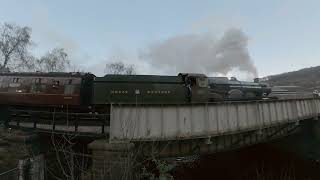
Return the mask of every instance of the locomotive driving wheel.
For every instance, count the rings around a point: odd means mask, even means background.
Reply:
[[[243,92],[242,91],[237,89],[232,89],[234,90],[230,90],[228,93],[228,99],[239,99],[243,98]]]

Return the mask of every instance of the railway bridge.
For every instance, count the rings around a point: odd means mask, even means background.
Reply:
[[[32,116],[32,111],[26,112],[25,122],[20,118],[16,118],[17,114],[15,110],[10,111],[8,126],[12,128],[28,129],[28,131],[49,133],[76,134],[80,136],[93,136],[97,138],[92,142],[87,146],[92,150],[92,155],[97,158],[93,162],[93,167],[103,169],[107,161],[109,164],[119,160],[115,158],[114,153],[122,154],[130,152],[139,147],[144,147],[139,149],[139,153],[146,155],[153,153],[163,157],[172,157],[211,153],[233,149],[258,143],[266,142],[301,131],[306,124],[310,125],[315,134],[320,133],[317,129],[318,125],[317,121],[320,115],[320,98],[302,98],[299,99],[263,100],[255,101],[233,102],[201,103],[168,105],[164,104],[137,104],[133,105],[123,104],[111,104],[109,113],[90,115],[87,120],[67,117],[57,120],[59,114],[52,112],[45,114],[46,120]]]

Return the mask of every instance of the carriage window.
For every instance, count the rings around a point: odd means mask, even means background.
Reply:
[[[31,87],[31,92],[34,93],[40,93],[44,91],[45,89],[45,85],[41,85],[41,78],[38,78],[34,79],[34,82]]]
[[[75,89],[74,85],[70,84],[66,85],[65,84],[64,94],[66,95],[70,95],[74,94],[74,89]]]
[[[60,84],[60,82],[56,80],[53,80],[52,84],[52,88],[58,88]]]
[[[65,85],[64,94],[66,95],[70,95],[74,94],[74,91],[75,87],[72,83],[72,79],[71,79],[67,82],[69,83]]]
[[[19,78],[13,78],[13,82],[12,80],[13,83],[18,83],[19,82]]]
[[[34,83],[37,84],[41,84],[41,78],[36,78],[35,80],[34,78]]]

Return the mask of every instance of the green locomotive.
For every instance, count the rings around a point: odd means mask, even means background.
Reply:
[[[260,99],[267,96],[271,92],[271,88],[265,84],[256,82],[249,82],[239,81],[233,78],[229,81],[227,77],[222,78],[218,77],[212,78],[201,74],[181,73],[177,76],[166,76],[144,75],[107,75],[103,77],[95,77],[93,84],[92,105],[100,105],[113,103],[136,104],[166,104],[193,103],[200,103],[213,101],[230,100],[245,100]]]

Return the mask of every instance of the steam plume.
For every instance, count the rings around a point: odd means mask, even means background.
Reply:
[[[257,71],[255,66],[251,60],[247,47],[248,39],[246,35],[241,30],[233,28],[226,31],[221,38],[215,39],[211,34],[198,34],[178,36],[171,38],[148,47],[147,51],[142,54],[142,58],[146,60],[154,67],[165,69],[166,73],[188,72],[192,72],[210,74],[221,74],[225,75],[234,69],[245,72],[253,76],[257,76]]]

